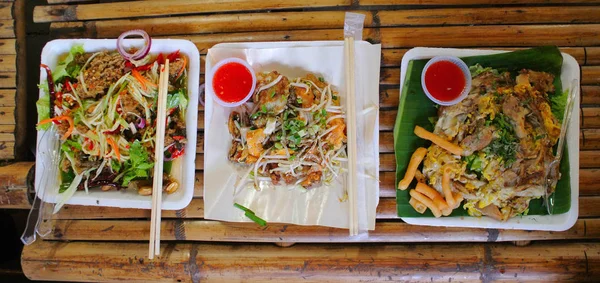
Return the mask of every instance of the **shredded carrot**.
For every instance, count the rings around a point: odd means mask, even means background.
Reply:
[[[141,87],[145,90],[147,90],[146,84],[147,85],[149,85],[153,87],[157,87],[157,85],[151,82],[141,75],[136,69],[132,69],[132,74],[138,81],[143,86]]]
[[[178,73],[176,77],[177,78],[179,78],[182,74],[185,69],[187,64],[187,60],[185,56],[180,56],[181,60],[183,60],[183,65],[179,72]]]
[[[48,123],[62,120],[66,120],[69,124],[69,128],[61,138],[61,140],[65,140],[70,136],[74,129],[74,123],[73,119],[70,116],[64,115],[55,117],[51,118],[45,119],[39,121],[38,125],[40,125]]]
[[[118,160],[120,161],[120,154],[118,146],[113,139],[109,137],[108,139],[107,137],[107,142],[113,147],[113,151],[114,150]]]

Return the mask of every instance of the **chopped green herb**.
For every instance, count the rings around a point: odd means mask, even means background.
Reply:
[[[291,155],[289,158],[289,161],[294,161],[296,157],[295,155]]]
[[[509,118],[503,114],[499,113],[495,118],[491,123],[491,124],[496,126],[497,130],[498,137],[493,140],[483,151],[488,154],[494,154],[502,158],[505,167],[509,167],[516,159],[516,155],[518,147],[518,140],[515,135],[513,127],[509,120]]]
[[[298,97],[296,100],[296,101],[298,104],[302,104],[303,101],[302,98]]]
[[[324,82],[325,81],[323,77],[318,77],[318,79],[320,82]]]
[[[263,227],[267,225],[267,222],[261,218],[255,215],[255,213],[251,210],[237,203],[234,203],[234,207],[235,207],[243,211],[244,211],[244,215],[256,223]]]
[[[338,96],[334,95],[332,95],[332,99],[335,100],[339,99],[338,98]]]
[[[272,98],[274,97],[276,93],[275,90],[273,90],[270,95],[271,99]]]

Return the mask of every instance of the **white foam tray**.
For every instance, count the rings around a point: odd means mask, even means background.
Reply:
[[[425,217],[419,218],[401,217],[406,223],[418,225],[436,226],[459,227],[489,228],[558,231],[563,231],[572,227],[578,219],[579,179],[579,155],[580,95],[576,99],[567,133],[567,140],[570,169],[571,193],[571,206],[569,211],[563,214],[539,216],[541,215],[534,215],[512,218],[505,222],[500,222],[487,217],[455,217],[429,218]],[[410,49],[404,56],[401,65],[401,81],[400,92],[401,94],[406,73],[406,69],[410,60],[430,58],[441,55],[462,57],[504,53],[509,51],[462,49],[438,48],[419,48]],[[562,52],[563,60],[561,78],[563,90],[570,89],[571,80],[580,78],[580,68],[576,60],[568,54]],[[576,89],[581,85],[577,84]]]
[[[185,148],[185,153],[178,163],[173,165],[172,172],[173,177],[179,181],[180,187],[174,194],[163,194],[162,210],[177,210],[186,207],[190,202],[193,196],[194,187],[198,105],[197,106],[200,69],[199,53],[195,45],[190,41],[173,39],[153,39],[150,53],[170,53],[178,50],[188,58],[189,68],[187,89],[189,101],[186,116],[186,131],[188,142]],[[91,190],[87,193],[78,190],[66,204],[80,205],[151,209],[151,196],[141,196],[136,191],[130,190],[110,191]],[[62,54],[68,53],[71,47],[76,44],[82,44],[85,52],[94,52],[104,50],[116,50],[116,39],[60,39],[48,42],[42,50],[41,63],[48,65],[52,70],[56,67],[58,59]],[[52,139],[47,135],[43,135],[44,131],[38,131],[37,138],[35,186],[36,190],[51,189],[43,201],[55,203],[58,196],[52,192],[58,189],[56,185],[45,187],[41,184],[41,174],[49,164],[49,150],[56,139]],[[142,39],[129,39],[124,42],[124,46],[142,46]],[[46,71],[40,70],[40,84],[46,80]],[[57,175],[50,184],[57,184]],[[41,90],[39,96],[45,95]],[[38,192],[38,196],[45,194]]]

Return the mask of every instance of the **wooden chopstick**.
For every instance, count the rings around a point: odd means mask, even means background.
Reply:
[[[161,212],[163,179],[162,176],[163,171],[164,151],[164,140],[166,129],[166,108],[168,88],[169,72],[169,59],[166,59],[165,64],[160,66],[159,87],[158,91],[157,108],[155,147],[155,160],[153,184],[152,201],[151,226],[150,237],[149,258],[153,259],[154,255],[160,255]]]
[[[349,231],[349,235],[353,236],[358,234],[358,220],[356,187],[357,181],[357,167],[356,163],[357,159],[356,128],[356,91],[355,86],[355,62],[354,37],[347,37],[344,41],[345,71],[347,99],[346,102],[347,107],[346,111],[347,131],[348,161],[348,183],[349,217],[350,224]]]

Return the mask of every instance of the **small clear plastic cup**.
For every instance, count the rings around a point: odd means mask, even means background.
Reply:
[[[237,58],[227,58],[220,61],[215,65],[211,69],[206,78],[206,86],[205,91],[209,93],[212,98],[220,105],[224,107],[236,107],[248,101],[254,93],[257,79],[255,74],[251,66],[244,60]],[[252,77],[252,85],[250,90],[243,100],[235,102],[227,102],[220,99],[216,94],[213,87],[213,79],[216,72],[223,66],[229,63],[238,63],[244,66],[250,73]]]
[[[454,105],[462,101],[469,93],[471,89],[471,75],[470,71],[468,67],[460,58],[453,56],[437,56],[430,59],[426,64],[423,70],[421,77],[421,83],[423,90],[429,99],[438,104],[444,106],[449,106]],[[447,61],[452,63],[458,67],[462,72],[464,76],[465,80],[465,86],[463,90],[459,96],[455,99],[451,101],[442,101],[437,99],[431,95],[426,86],[425,81],[425,75],[430,66],[441,61]]]

